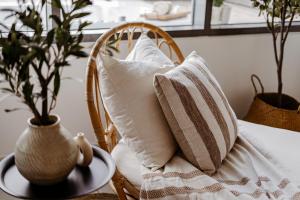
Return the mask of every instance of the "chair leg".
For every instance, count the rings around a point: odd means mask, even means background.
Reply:
[[[123,184],[124,185],[123,181],[124,182],[123,178],[119,176],[118,172],[116,172],[112,178],[113,182],[113,184],[120,200],[127,200],[126,194],[123,188],[124,188]]]

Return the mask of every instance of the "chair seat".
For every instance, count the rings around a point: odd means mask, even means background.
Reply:
[[[123,140],[119,140],[121,141],[116,145],[111,153],[112,156],[116,163],[117,168],[124,177],[129,181],[139,190],[141,186],[143,180],[142,176],[141,171],[142,164],[139,161],[136,156],[129,148],[124,142]]]
[[[294,152],[299,152],[300,146],[294,141],[300,141],[300,136],[299,132],[295,132],[251,123],[245,121],[239,120],[239,126],[240,134],[243,136],[276,167],[283,173],[292,181],[300,186],[300,173],[299,169],[300,165],[300,161],[293,156],[292,156]],[[143,179],[141,174],[141,170],[142,164],[138,160],[135,155],[123,141],[121,140],[112,151],[112,156],[116,163],[118,169],[127,180],[129,180],[139,191],[142,184]]]

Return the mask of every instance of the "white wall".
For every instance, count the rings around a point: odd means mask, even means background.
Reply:
[[[259,35],[221,36],[207,37],[179,38],[175,39],[185,55],[195,50],[206,59],[210,66],[211,70],[219,81],[232,106],[240,118],[244,116],[253,98],[254,93],[250,81],[250,74],[255,73],[261,77],[267,91],[272,91],[276,89],[276,72],[270,34],[261,34]],[[75,81],[67,80],[63,83],[55,112],[59,114],[65,127],[73,133],[84,131],[92,142],[96,142],[91,126],[85,101],[84,82],[80,83]],[[0,157],[13,151],[15,142],[20,134],[26,127],[26,119],[32,115],[27,111],[18,111],[7,114],[3,112],[4,108],[9,108],[16,107],[16,100],[13,98],[9,98],[0,104]],[[291,33],[287,42],[284,68],[284,91],[300,100],[300,80],[299,76],[300,72],[300,33]],[[70,76],[84,79],[87,59],[73,60],[71,68],[65,70],[64,76]],[[86,49],[90,52],[90,47]],[[87,46],[91,46],[90,42]]]

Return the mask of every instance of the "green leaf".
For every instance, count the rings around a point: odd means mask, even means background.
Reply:
[[[47,2],[47,0],[41,0],[42,4],[42,8]]]
[[[109,55],[109,56],[113,56],[113,52],[110,50],[109,49],[105,49],[105,53]]]
[[[219,7],[223,4],[223,0],[213,0],[213,6]]]
[[[24,100],[27,102],[31,102],[33,101],[32,97],[33,87],[32,83],[31,85],[28,79],[24,84],[22,88],[22,92],[24,97]]]
[[[56,29],[53,29],[51,30],[47,33],[46,39],[48,47],[49,46],[51,46],[54,40],[55,30]]]
[[[68,61],[64,61],[57,63],[57,67],[68,66],[70,65]]]
[[[108,46],[106,47],[116,52],[119,52],[119,49],[115,48],[117,47],[112,46]]]
[[[93,23],[89,22],[85,21],[86,22],[81,23],[78,28],[79,31],[83,30],[84,28],[92,24]]]
[[[62,5],[60,0],[52,0],[51,3],[52,1],[52,6],[56,7],[57,8],[62,8]]]
[[[12,109],[5,109],[3,110],[7,113],[12,112],[19,110],[21,110],[21,108],[16,108]]]
[[[30,78],[29,71],[29,66],[27,65],[24,65],[20,66],[20,69],[18,75],[18,80],[21,81],[25,81],[29,79]]]
[[[73,9],[73,11],[75,11],[83,8],[89,5],[92,5],[92,2],[89,0],[76,0],[72,3],[75,5]]]
[[[118,40],[119,42],[119,37],[121,36],[117,35],[119,36],[115,37],[110,38],[110,39],[107,44],[109,46],[115,44]]]
[[[73,51],[75,52],[70,52],[70,56],[71,55],[78,57],[87,57],[88,55],[86,52],[82,51]]]
[[[56,24],[56,25],[61,26],[62,24],[62,23],[59,16],[55,15],[50,15],[49,18],[53,19]]]
[[[87,16],[90,15],[90,12],[80,12],[82,13],[77,13],[73,15],[70,17],[71,19],[82,18]]]
[[[81,34],[83,33],[79,34],[77,38],[77,42],[80,43],[83,39],[83,34]]]
[[[19,18],[23,25],[28,28],[34,30],[36,30],[37,32],[36,25],[36,20],[34,20],[34,16],[27,16],[29,17],[25,16],[20,16]]]

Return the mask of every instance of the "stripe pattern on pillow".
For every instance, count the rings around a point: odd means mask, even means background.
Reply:
[[[215,173],[221,165],[222,161],[231,149],[236,139],[238,130],[236,117],[218,83],[214,77],[209,71],[205,65],[202,58],[193,52],[181,65],[165,74],[156,74],[154,82],[156,93],[162,108],[175,137],[181,149],[186,157],[192,164],[209,174]]]

